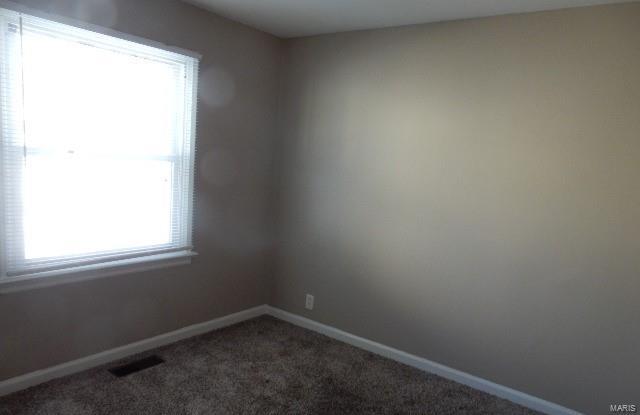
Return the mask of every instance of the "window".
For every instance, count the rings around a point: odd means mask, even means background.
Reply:
[[[2,281],[64,274],[76,271],[192,255],[191,230],[195,128],[195,104],[198,58],[11,11],[0,9],[0,138],[2,185]]]

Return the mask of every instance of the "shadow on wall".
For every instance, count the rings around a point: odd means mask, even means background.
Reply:
[[[638,4],[516,16],[301,39],[289,43],[284,118],[287,153],[283,166],[282,250],[273,305],[565,406],[592,412],[633,396],[639,328],[635,321],[640,223],[640,197],[636,181],[640,176],[638,50],[633,41],[638,35]],[[305,292],[315,294],[316,307],[311,313],[303,309]]]

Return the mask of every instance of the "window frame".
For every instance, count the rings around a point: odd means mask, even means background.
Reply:
[[[7,247],[5,243],[5,220],[6,210],[5,203],[0,203],[0,274],[0,293],[6,293],[61,284],[76,281],[93,279],[108,276],[132,273],[162,268],[189,264],[196,253],[191,246],[188,249],[133,253],[110,261],[80,264],[70,267],[14,276],[7,276]],[[202,57],[199,53],[167,45],[82,21],[45,13],[31,8],[0,0],[0,13],[4,16],[16,16],[25,15],[69,26],[73,28],[88,31],[145,47],[149,47],[196,60],[195,64],[186,69],[194,71],[188,75],[193,77],[192,90],[187,98],[192,100],[190,114],[186,114],[190,119],[190,166],[187,179],[188,193],[187,223],[186,238],[192,246],[193,199],[194,187],[197,104],[198,64]],[[4,195],[4,179],[0,189]]]

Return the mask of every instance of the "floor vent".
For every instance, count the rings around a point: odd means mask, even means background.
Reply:
[[[164,360],[158,356],[154,355],[124,365],[109,369],[109,372],[118,377],[124,377],[136,372],[144,370],[160,364],[165,362]]]

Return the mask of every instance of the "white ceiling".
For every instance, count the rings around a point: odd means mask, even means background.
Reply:
[[[621,3],[625,0],[184,0],[233,20],[241,22],[277,36],[287,38],[355,30],[386,27],[516,13],[556,9],[601,4]]]

